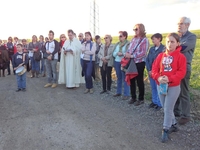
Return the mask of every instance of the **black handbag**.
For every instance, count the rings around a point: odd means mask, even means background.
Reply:
[[[37,49],[39,50],[33,53],[33,57],[35,61],[40,61],[41,59],[41,53],[39,49]],[[32,47],[35,48],[34,44],[32,42]]]
[[[42,56],[41,57],[41,52],[39,50],[36,52],[34,52],[33,57],[35,61],[40,61]]]

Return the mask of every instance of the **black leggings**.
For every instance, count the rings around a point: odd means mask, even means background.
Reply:
[[[144,100],[144,94],[145,90],[144,85],[144,76],[145,62],[140,62],[142,63],[136,63],[136,65],[138,72],[138,76],[137,76],[134,78],[130,80],[131,84],[130,86],[131,90],[132,99],[135,100],[137,99],[136,92],[136,82],[137,80],[137,84],[139,91],[139,96],[138,100]]]
[[[102,78],[103,90],[109,90],[110,92],[111,88],[111,84],[112,82],[111,77],[112,67],[110,67],[106,65],[105,67],[105,71],[102,66],[101,69],[101,74]]]

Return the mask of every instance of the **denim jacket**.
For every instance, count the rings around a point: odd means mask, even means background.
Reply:
[[[147,56],[146,61],[146,65],[147,71],[151,71],[152,70],[152,66],[154,61],[159,54],[165,50],[165,46],[161,43],[158,49],[156,51],[155,47],[156,48],[155,46],[151,47]]]

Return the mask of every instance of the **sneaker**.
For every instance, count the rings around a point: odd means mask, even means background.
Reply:
[[[47,83],[44,87],[46,88],[52,86],[52,84],[51,83]]]
[[[22,91],[25,92],[26,90],[27,89],[23,88]]]
[[[134,106],[138,106],[142,104],[144,104],[144,100],[136,100],[138,101],[134,102]]]
[[[148,108],[155,108],[157,105],[152,102],[153,103],[149,104]]]
[[[86,94],[91,90],[88,89],[87,88],[84,92],[84,94]]]
[[[123,96],[122,100],[128,100],[129,98],[129,96]]]
[[[127,103],[129,104],[133,104],[138,100],[132,99]]]
[[[58,87],[57,86],[56,82],[55,84],[54,82],[51,87],[54,88]]]
[[[173,132],[177,132],[179,130],[177,124],[174,124],[174,126],[173,124],[169,130],[169,134],[171,134]]]
[[[164,143],[168,141],[169,139],[169,130],[165,129],[162,130],[162,135],[161,142]]]
[[[17,89],[16,92],[22,91],[21,90],[21,89]]]
[[[155,111],[159,111],[162,107],[161,107],[157,105],[154,109]]]
[[[91,89],[89,90],[90,94],[93,94],[94,93],[93,89]]]
[[[189,119],[191,118],[180,118],[178,121],[178,122],[180,125],[184,125],[191,120]]]

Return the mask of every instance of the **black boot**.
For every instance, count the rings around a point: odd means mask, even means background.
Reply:
[[[169,130],[165,129],[163,129],[162,132],[162,137],[161,142],[164,143],[168,141],[169,139]]]

